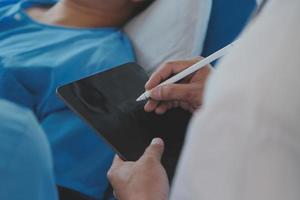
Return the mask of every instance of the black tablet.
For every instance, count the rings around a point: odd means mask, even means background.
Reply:
[[[144,86],[148,78],[143,69],[135,63],[129,63],[114,68],[110,70],[98,73],[93,75],[60,87],[56,90],[58,94],[68,107],[76,113],[100,135],[119,155],[123,160],[133,161],[137,160],[142,154],[153,138],[158,137],[162,138],[165,143],[165,151],[162,160],[164,166],[170,179],[172,179],[185,137],[186,130],[191,114],[181,109],[174,109],[169,111],[163,115],[158,115],[154,113],[146,113],[143,109],[145,102],[136,102],[137,97],[144,92]]]

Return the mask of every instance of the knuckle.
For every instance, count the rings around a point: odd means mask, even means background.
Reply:
[[[113,180],[114,176],[114,174],[112,170],[109,170],[107,173],[107,177],[109,180]]]

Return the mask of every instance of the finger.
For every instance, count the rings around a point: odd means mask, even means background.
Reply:
[[[164,114],[169,110],[173,108],[175,108],[179,107],[179,103],[178,101],[175,101],[171,102],[164,102],[159,104],[155,110],[156,114]]]
[[[211,74],[212,68],[210,65],[208,65],[204,67],[197,71],[190,79],[191,82],[201,81],[205,81],[209,76],[210,72]]]
[[[187,111],[190,111],[190,105],[188,103],[184,102],[180,102],[179,105],[181,108]]]
[[[199,105],[194,105],[191,107],[194,111],[198,109],[203,105],[201,104],[197,104]]]
[[[150,91],[150,97],[158,101],[183,101],[187,102],[194,103],[193,101],[197,101],[197,97],[199,94],[201,90],[201,85],[197,84],[170,84],[168,85],[167,85],[155,88],[154,89]]]
[[[171,102],[168,102],[167,105],[168,106],[167,110],[174,108],[175,108],[175,103]]]
[[[189,109],[190,114],[191,113],[192,113],[197,109],[190,107]]]
[[[157,107],[159,103],[160,102],[156,101],[150,99],[146,104],[145,103],[144,109],[146,112],[150,112],[154,111]]]
[[[202,59],[203,58],[198,57],[191,60],[179,61],[168,62],[160,66],[157,71],[154,72],[151,76],[148,82],[146,83],[145,88],[146,90],[150,90],[155,87],[164,80],[171,76],[171,75],[176,74],[182,71]]]
[[[144,158],[151,157],[157,160],[158,161],[160,161],[164,150],[164,144],[163,140],[159,138],[154,138],[156,139],[153,139],[151,143],[147,148],[145,151],[144,155],[143,156]]]
[[[117,169],[125,162],[117,155],[116,154],[113,160],[112,167],[111,165],[110,171],[116,169]]]
[[[112,185],[113,187],[115,183],[115,179],[116,173],[120,170],[118,170],[124,162],[118,155],[115,155],[111,168],[109,169],[107,173],[107,177],[110,182]]]
[[[169,102],[162,102],[164,103],[160,103],[155,110],[155,113],[160,115],[165,113],[169,108],[170,106],[169,107]]]
[[[172,104],[173,109],[174,108],[178,108],[179,106],[179,101],[173,101]]]

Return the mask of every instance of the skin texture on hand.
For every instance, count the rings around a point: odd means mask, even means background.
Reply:
[[[108,178],[114,190],[114,194],[117,199],[122,200],[167,200],[169,193],[169,185],[168,180],[165,169],[163,167],[160,161],[164,150],[164,144],[162,140],[156,137],[145,151],[144,155],[136,162],[127,162],[123,161],[116,155],[110,170],[108,172]]]
[[[201,106],[202,102],[203,92],[205,85],[207,79],[209,75],[211,70],[211,66],[207,66],[201,69],[177,83],[163,86],[155,88],[159,84],[170,77],[180,72],[203,59],[204,58],[199,57],[189,60],[168,62],[159,67],[159,69],[153,73],[149,80],[145,85],[145,89],[150,91],[150,99],[145,106],[145,111],[150,112],[154,111],[158,114],[164,114],[168,110],[173,108],[180,107],[188,111],[193,112]]]

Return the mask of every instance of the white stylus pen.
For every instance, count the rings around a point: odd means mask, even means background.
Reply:
[[[181,72],[168,79],[157,86],[156,87],[164,86],[165,85],[175,83],[186,77],[195,72],[214,61],[225,55],[237,42],[237,41],[234,42],[226,46],[218,51],[214,53],[202,60],[191,66],[187,68]],[[150,91],[145,91],[141,96],[136,99],[136,101],[140,101],[147,100],[150,96]]]

